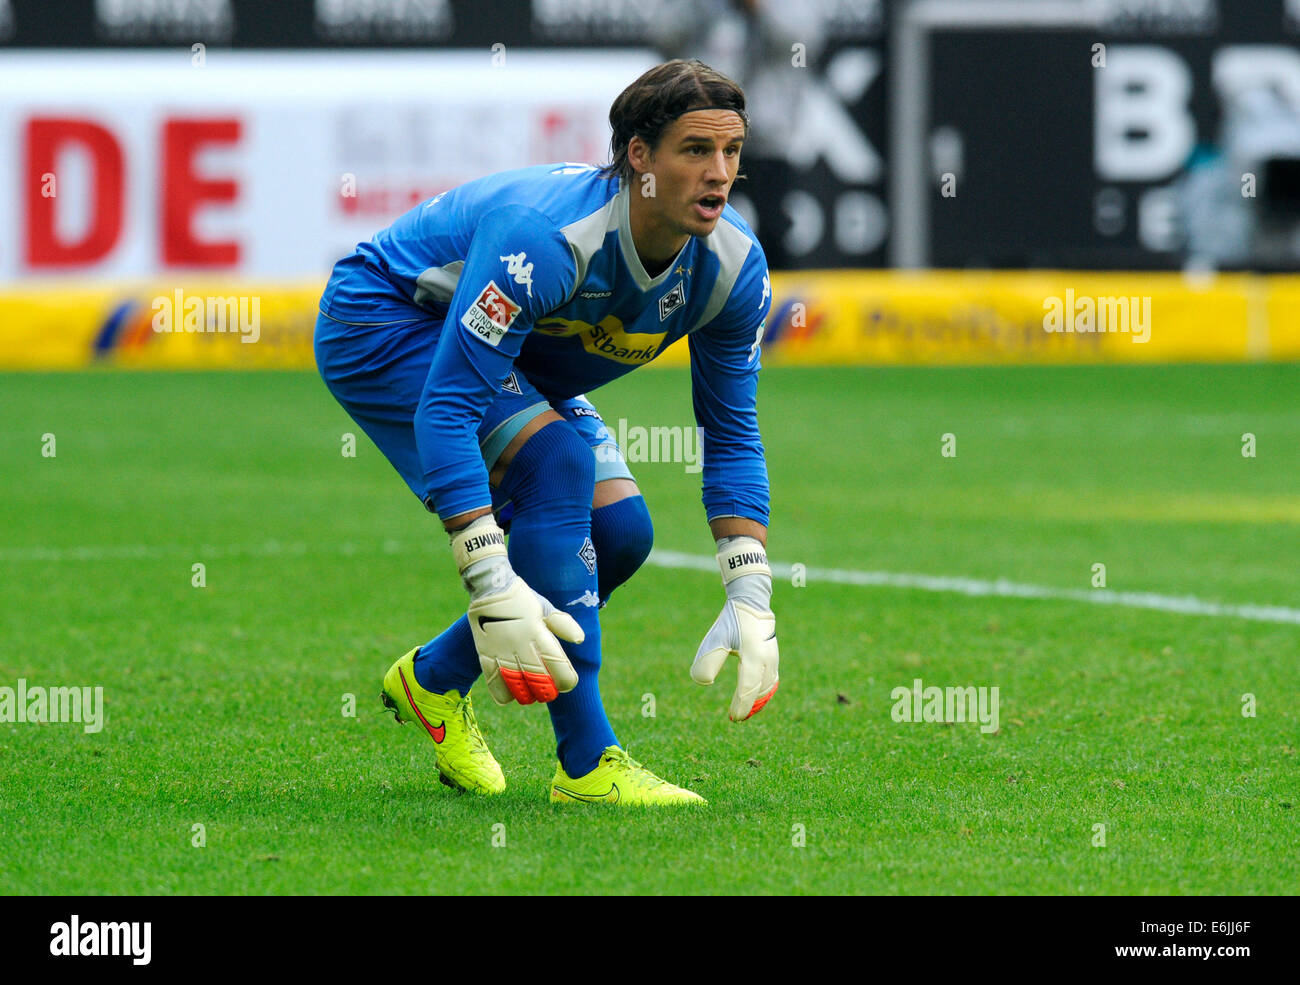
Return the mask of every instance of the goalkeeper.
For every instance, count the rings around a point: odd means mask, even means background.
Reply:
[[[401,722],[418,722],[433,739],[442,783],[486,795],[504,790],[504,778],[476,723],[469,692],[481,672],[495,701],[547,704],[559,752],[550,800],[650,804],[701,802],[699,795],[658,778],[622,751],[603,708],[598,683],[602,649],[598,610],[649,556],[653,531],[646,504],[607,428],[584,394],[650,361],[681,336],[688,336],[695,417],[703,432],[703,499],[727,594],[722,612],[699,646],[690,674],[710,685],[733,653],[740,661],[729,717],[740,722],[760,710],[778,688],[778,653],[765,546],[770,492],[755,410],[760,344],[771,297],[766,262],[755,236],[727,202],[748,127],[743,93],[735,83],[698,62],[672,61],[650,70],[624,90],[611,107],[613,161],[609,166],[546,165],[505,172],[464,184],[420,204],[334,266],[314,333],[317,363],[327,386],[449,532],[451,552],[469,596],[468,613],[435,638],[400,657],[384,677],[382,699]]]

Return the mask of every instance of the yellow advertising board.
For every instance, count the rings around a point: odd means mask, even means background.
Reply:
[[[816,271],[772,274],[773,303],[764,338],[765,365],[957,365],[1023,363],[1228,361],[1300,358],[1300,276],[1234,274],[1191,278],[1178,273]],[[314,364],[311,342],[321,285],[195,282],[177,286],[140,285],[70,288],[59,285],[0,290],[0,368],[57,369],[101,364],[154,368],[311,368]],[[678,342],[651,365],[684,365],[688,358],[686,345]]]

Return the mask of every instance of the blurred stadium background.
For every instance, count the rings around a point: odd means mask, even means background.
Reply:
[[[103,362],[135,366],[308,366],[316,294],[332,262],[413,203],[482,173],[539,162],[604,160],[609,102],[628,80],[664,56],[697,56],[742,80],[750,93],[754,131],[735,203],[757,229],[777,277],[767,365],[1296,359],[1300,346],[1300,252],[1300,4],[1293,0],[914,0],[493,0],[307,0],[270,4],[247,0],[88,0],[58,3],[0,1],[0,188],[0,366],[69,368]],[[1145,345],[1116,333],[1054,333],[1043,330],[1044,300],[1069,290],[1080,296],[1150,298],[1156,325]],[[153,331],[154,299],[190,299],[230,299],[203,308],[207,331]],[[259,315],[258,344],[244,324]]]

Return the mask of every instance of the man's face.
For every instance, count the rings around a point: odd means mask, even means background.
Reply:
[[[685,113],[672,122],[664,132],[653,155],[647,155],[646,170],[655,177],[651,186],[644,175],[637,175],[640,187],[632,189],[634,195],[644,195],[660,222],[679,233],[703,237],[711,233],[720,217],[738,170],[745,128],[738,114],[728,110],[700,110]]]

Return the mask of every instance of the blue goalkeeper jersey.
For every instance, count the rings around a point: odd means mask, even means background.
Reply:
[[[484,413],[513,369],[521,371],[542,395],[552,401],[581,395],[652,361],[677,339],[688,335],[694,414],[703,435],[703,498],[708,518],[733,515],[768,523],[769,487],[755,409],[760,344],[771,299],[767,266],[760,244],[741,217],[728,205],[708,237],[692,237],[660,275],[649,277],[635,250],[629,225],[628,188],[589,165],[553,164],[508,171],[466,183],[418,205],[356,250],[404,296],[433,314],[440,328],[433,361],[414,423],[431,508],[444,518],[491,504],[487,473],[475,435]],[[323,310],[330,311],[333,287],[323,297]]]

